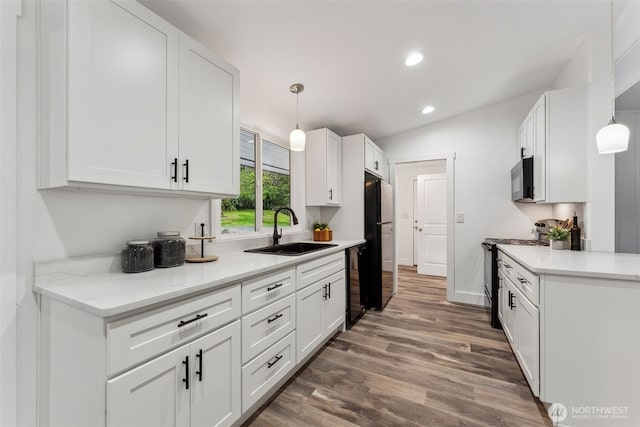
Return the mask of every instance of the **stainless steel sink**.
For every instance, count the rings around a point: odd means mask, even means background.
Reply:
[[[295,242],[291,243],[246,250],[243,252],[270,254],[288,256],[297,256],[320,250],[337,246],[336,244],[303,242]]]

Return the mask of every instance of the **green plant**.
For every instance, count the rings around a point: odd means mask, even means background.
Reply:
[[[313,225],[313,229],[316,230],[322,231],[324,230],[328,230],[330,229],[328,225],[329,224],[324,223],[314,222]]]
[[[548,236],[550,240],[554,240],[563,241],[567,240],[570,234],[570,230],[567,229],[563,229],[559,227],[552,227],[549,231]]]

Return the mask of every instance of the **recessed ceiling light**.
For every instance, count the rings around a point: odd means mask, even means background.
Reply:
[[[436,109],[432,106],[431,105],[424,107],[422,111],[422,114],[427,114],[431,113]]]
[[[405,61],[405,65],[408,66],[414,66],[421,62],[423,60],[423,56],[422,54],[418,52],[413,52],[415,53],[410,54]]]

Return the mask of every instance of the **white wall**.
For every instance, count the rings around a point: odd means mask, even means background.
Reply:
[[[429,125],[382,140],[377,142],[385,151],[385,155],[389,160],[426,157],[434,154],[455,152],[455,212],[465,212],[465,224],[455,224],[455,300],[482,304],[483,253],[480,244],[486,237],[533,238],[533,223],[536,219],[549,218],[551,214],[551,205],[517,204],[511,202],[510,183],[510,170],[518,159],[517,142],[519,126],[541,93],[536,92]]]
[[[446,172],[446,160],[434,160],[430,161],[411,163],[401,163],[396,166],[396,172],[395,201],[396,205],[395,218],[396,240],[397,245],[396,250],[397,264],[409,266],[414,266],[414,185],[417,175],[437,174]]]
[[[17,281],[16,270],[16,201],[17,197],[16,188],[16,100],[17,96],[16,85],[16,17],[20,12],[19,3],[14,1],[2,1],[0,5],[0,77],[0,169],[3,174],[0,180],[0,234],[2,241],[0,248],[0,426],[13,426],[17,424],[16,411],[17,358],[16,349],[17,330],[16,319],[16,285]]]

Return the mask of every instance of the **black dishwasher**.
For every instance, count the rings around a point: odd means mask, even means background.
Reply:
[[[363,288],[367,285],[363,282],[364,276],[360,269],[360,265],[365,265],[361,261],[364,255],[366,248],[365,244],[353,247],[346,249],[346,281],[347,279],[346,288],[347,299],[346,304],[346,317],[347,329],[351,328],[365,312],[365,307],[363,301]]]

